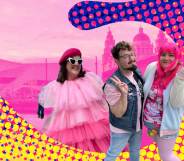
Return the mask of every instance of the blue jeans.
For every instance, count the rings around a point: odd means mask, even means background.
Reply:
[[[118,156],[119,156],[120,152],[124,149],[127,144],[128,143],[129,143],[130,155],[130,161],[139,161],[139,155],[141,143],[142,137],[142,131],[138,131],[140,132],[135,132],[121,133],[117,133],[111,132],[111,135],[110,146],[107,153],[106,158],[105,157],[104,161],[115,161]]]

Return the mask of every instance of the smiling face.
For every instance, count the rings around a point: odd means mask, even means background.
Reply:
[[[160,56],[160,65],[163,69],[167,69],[165,68],[169,67],[169,65],[173,62],[174,62],[175,59],[175,55],[173,53],[169,52],[163,52]]]
[[[73,80],[77,78],[81,70],[82,64],[81,65],[82,61],[82,60],[80,56],[75,56],[73,57],[69,57],[67,60],[66,68],[67,72],[67,79],[69,80]]]
[[[120,50],[119,54],[119,58],[115,60],[120,69],[125,70],[133,70],[136,66],[136,57],[134,51],[132,50],[128,51],[130,50]]]

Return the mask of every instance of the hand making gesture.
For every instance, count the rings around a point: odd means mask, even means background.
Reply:
[[[119,89],[122,94],[126,94],[127,96],[128,92],[128,85],[120,80],[117,76],[112,76],[114,77],[110,78],[118,89]]]

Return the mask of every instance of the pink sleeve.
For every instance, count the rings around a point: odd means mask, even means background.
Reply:
[[[119,101],[121,94],[118,90],[117,88],[112,85],[106,84],[105,87],[104,91],[106,99],[110,106],[113,106],[114,105]]]

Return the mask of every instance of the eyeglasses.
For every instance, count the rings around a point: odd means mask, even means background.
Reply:
[[[82,64],[82,59],[81,58],[77,59],[75,59],[70,57],[66,60],[69,62],[74,65],[74,64],[77,65],[77,64],[80,65]]]
[[[135,53],[131,53],[131,54],[120,55],[119,58],[127,59],[131,57],[136,57]]]

